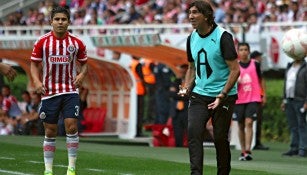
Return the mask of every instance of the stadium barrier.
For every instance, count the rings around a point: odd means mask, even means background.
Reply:
[[[103,132],[105,128],[105,127],[106,109],[102,107],[98,108],[91,107],[89,108],[84,109],[83,114],[84,120],[82,121],[82,125],[85,127],[84,132]]]

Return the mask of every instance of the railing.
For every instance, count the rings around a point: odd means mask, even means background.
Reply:
[[[157,33],[161,33],[159,34],[166,33],[172,34],[191,33],[192,29],[191,25],[187,23],[188,24],[153,24],[131,25],[95,25],[73,26],[68,26],[72,33],[80,35],[88,35],[92,36],[104,34],[105,35],[123,35],[136,34]],[[38,36],[42,35],[51,30],[51,26],[0,26],[0,36]],[[260,25],[261,32],[264,31],[269,32],[270,30],[274,31],[279,29],[280,31],[285,30],[290,27],[305,27],[307,32],[307,21],[303,22],[279,23],[264,23]],[[244,30],[238,30],[248,32],[248,26],[245,22],[241,24],[220,24],[224,27],[232,32],[233,32],[232,28],[241,28]]]
[[[39,2],[39,0],[12,0],[7,2],[2,0],[1,0],[0,13],[0,18],[2,18],[11,13],[17,10],[18,9],[24,8],[35,3]]]

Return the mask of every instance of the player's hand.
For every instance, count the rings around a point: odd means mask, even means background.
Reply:
[[[82,86],[83,78],[84,80],[84,75],[81,73],[79,73],[75,78],[73,82],[76,87],[78,88]]]
[[[9,81],[13,81],[17,75],[17,73],[15,69],[14,69],[9,65],[2,63],[0,64],[0,68],[1,74],[2,74],[7,77],[7,78]]]
[[[36,93],[43,95],[46,93],[46,89],[42,83],[43,82],[38,82],[34,83],[35,85],[35,89]]]
[[[176,93],[182,97],[189,95],[188,94],[188,90],[189,92],[188,88],[182,87],[180,84],[179,86],[179,91],[180,92]]]

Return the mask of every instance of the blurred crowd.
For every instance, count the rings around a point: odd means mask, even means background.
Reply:
[[[173,24],[188,23],[188,13],[187,15],[188,3],[192,0],[105,0],[62,0],[58,1],[50,0],[41,0],[36,8],[33,7],[27,10],[23,9],[18,10],[10,15],[2,21],[0,21],[0,25],[8,26],[23,25],[49,25],[49,14],[53,7],[58,5],[65,6],[70,9],[71,15],[72,25],[80,26],[83,25],[101,25],[124,24]],[[307,21],[307,0],[211,0],[212,4],[215,9],[215,22],[228,24],[231,23],[247,23],[250,28],[254,25],[269,22],[282,22]]]
[[[6,85],[1,86],[0,101],[0,135],[44,135],[43,123],[39,118],[38,110],[41,100],[41,96],[36,93],[31,93],[27,91],[23,91],[19,101],[18,99],[11,90],[10,86]]]

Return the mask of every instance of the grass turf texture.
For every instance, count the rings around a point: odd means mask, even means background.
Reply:
[[[81,137],[77,163],[77,171],[78,175],[185,175],[189,174],[188,152],[186,148],[161,148],[135,145],[128,141],[128,144],[121,144],[124,142],[116,138],[106,138],[102,137],[90,138]],[[42,148],[43,137],[19,136],[0,136],[0,174],[32,175],[36,175],[42,174],[44,166]],[[277,174],[284,175],[299,175],[306,174],[307,170],[307,158],[293,157],[282,157],[280,154],[288,148],[287,144],[277,143],[267,143],[270,147],[270,151],[253,151],[254,160],[249,162],[238,161],[239,151],[232,149],[232,175],[273,175]],[[64,137],[58,137],[54,163],[54,175],[65,174],[67,162],[67,156]],[[205,148],[204,171],[204,175],[212,175],[216,174],[215,150],[212,148]]]

